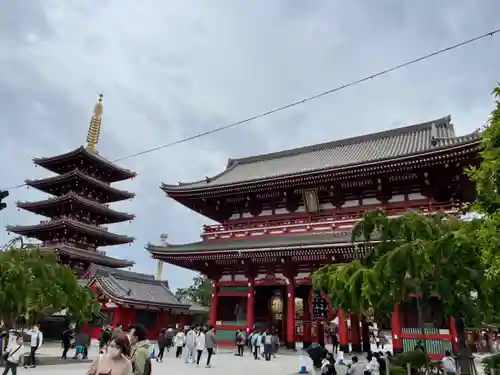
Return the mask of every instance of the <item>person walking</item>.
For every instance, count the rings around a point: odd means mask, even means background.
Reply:
[[[30,337],[30,348],[29,363],[29,367],[34,368],[36,367],[36,352],[41,346],[43,342],[43,336],[42,332],[41,332],[38,324],[35,324],[32,329],[27,332]]]
[[[276,354],[278,353],[279,343],[279,338],[278,333],[279,332],[275,331],[274,332],[272,335],[272,354],[273,358],[276,358]]]
[[[272,336],[269,331],[270,330],[266,330],[264,334],[263,339],[264,357],[266,361],[270,361],[271,360],[272,346]]]
[[[10,370],[12,375],[16,375],[19,364],[22,364],[24,357],[24,344],[23,335],[17,332],[16,337],[16,344],[7,349],[6,353],[2,353],[2,357],[5,361],[5,368],[2,375],[7,375]]]
[[[334,355],[336,355],[338,354],[339,344],[339,340],[338,336],[336,332],[332,332],[331,337],[332,344],[333,348],[332,351]]]
[[[132,362],[128,359],[131,354],[131,347],[130,342],[123,332],[116,334],[109,344],[106,353],[100,354],[100,356],[92,362],[87,372],[87,375],[98,375],[102,374],[123,375],[129,375],[136,374],[133,370]]]
[[[206,340],[207,358],[206,367],[210,369],[211,366],[210,362],[215,350],[217,346],[216,338],[215,333],[215,327],[212,325],[210,325],[206,334]]]
[[[239,329],[236,333],[235,344],[237,351],[236,355],[239,356],[243,356],[244,350],[245,340],[244,331]]]
[[[99,347],[100,353],[103,353],[107,348],[109,341],[110,343],[111,337],[111,331],[109,327],[107,326],[103,326],[101,332],[99,339]]]
[[[118,334],[124,333],[123,332],[122,324],[116,324],[116,325],[112,332],[112,336],[111,338],[115,337]]]
[[[197,336],[196,337],[196,345],[197,355],[196,362],[196,366],[199,367],[199,365],[202,354],[206,347],[206,340],[204,330],[205,329],[201,328],[200,329]]]
[[[176,358],[181,358],[182,356],[182,352],[185,345],[185,334],[182,330],[178,330],[180,331],[176,334],[175,339],[176,352],[175,354]]]
[[[196,349],[195,347],[196,345],[196,334],[193,328],[189,327],[187,332],[186,335],[186,344],[185,359],[185,363],[192,362],[194,361],[194,353]]]
[[[62,345],[63,349],[62,354],[62,359],[67,359],[67,354],[71,346],[71,343],[74,338],[75,334],[74,330],[74,326],[72,323],[62,334]]]
[[[161,329],[161,330],[159,333],[157,341],[158,341],[158,354],[156,360],[158,362],[163,362],[163,358],[166,345],[166,336],[165,338],[166,331],[165,329]]]
[[[173,328],[171,327],[169,327],[166,332],[166,349],[168,353],[173,345],[174,338],[175,336],[175,332]]]
[[[147,331],[145,327],[139,324],[133,324],[128,329],[128,337],[132,346],[130,359],[132,363],[133,371],[133,375],[151,375],[152,367],[149,353],[150,343],[147,339]]]

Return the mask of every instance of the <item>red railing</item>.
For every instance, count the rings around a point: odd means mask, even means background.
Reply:
[[[361,215],[378,207],[374,205],[372,206],[363,206],[343,208],[329,213],[311,215],[306,213],[292,215],[281,215],[282,217],[272,216],[268,218],[260,217],[251,218],[251,219],[236,220],[216,225],[204,225],[202,236],[206,238],[214,235],[232,232],[237,232],[246,231],[253,232],[257,230],[268,229],[275,227],[292,227],[299,228],[304,226],[309,227],[313,227],[329,225],[346,225],[353,224],[360,219]],[[426,200],[421,200],[417,201],[395,202],[382,207],[387,211],[389,215],[399,215],[411,209],[418,210],[424,212],[451,211],[453,208],[452,202],[430,202]]]

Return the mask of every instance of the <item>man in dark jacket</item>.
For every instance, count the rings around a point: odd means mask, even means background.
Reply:
[[[62,359],[67,359],[67,354],[71,346],[72,339],[74,338],[75,334],[73,325],[70,325],[68,329],[63,332],[62,337],[62,347],[63,345]]]

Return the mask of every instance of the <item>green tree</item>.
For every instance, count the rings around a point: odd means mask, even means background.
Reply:
[[[177,298],[187,299],[188,300],[196,303],[202,306],[209,306],[211,298],[212,290],[212,283],[205,275],[199,274],[193,278],[192,283],[189,287],[185,288],[178,288],[175,294]]]
[[[37,250],[22,248],[24,249],[13,249],[0,253],[0,315],[11,324],[20,315],[27,315],[31,323],[45,316],[67,309],[70,315],[80,322],[91,318],[92,314],[97,311],[99,306],[91,292],[79,284],[75,275],[70,268],[59,264],[54,254],[47,254],[41,255]]]

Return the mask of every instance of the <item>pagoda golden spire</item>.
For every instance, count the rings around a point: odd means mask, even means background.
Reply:
[[[103,110],[102,102],[103,94],[99,94],[98,101],[94,107],[93,115],[90,121],[88,133],[87,138],[87,147],[90,152],[96,152],[96,146],[99,141],[99,138],[101,126],[101,118]]]

